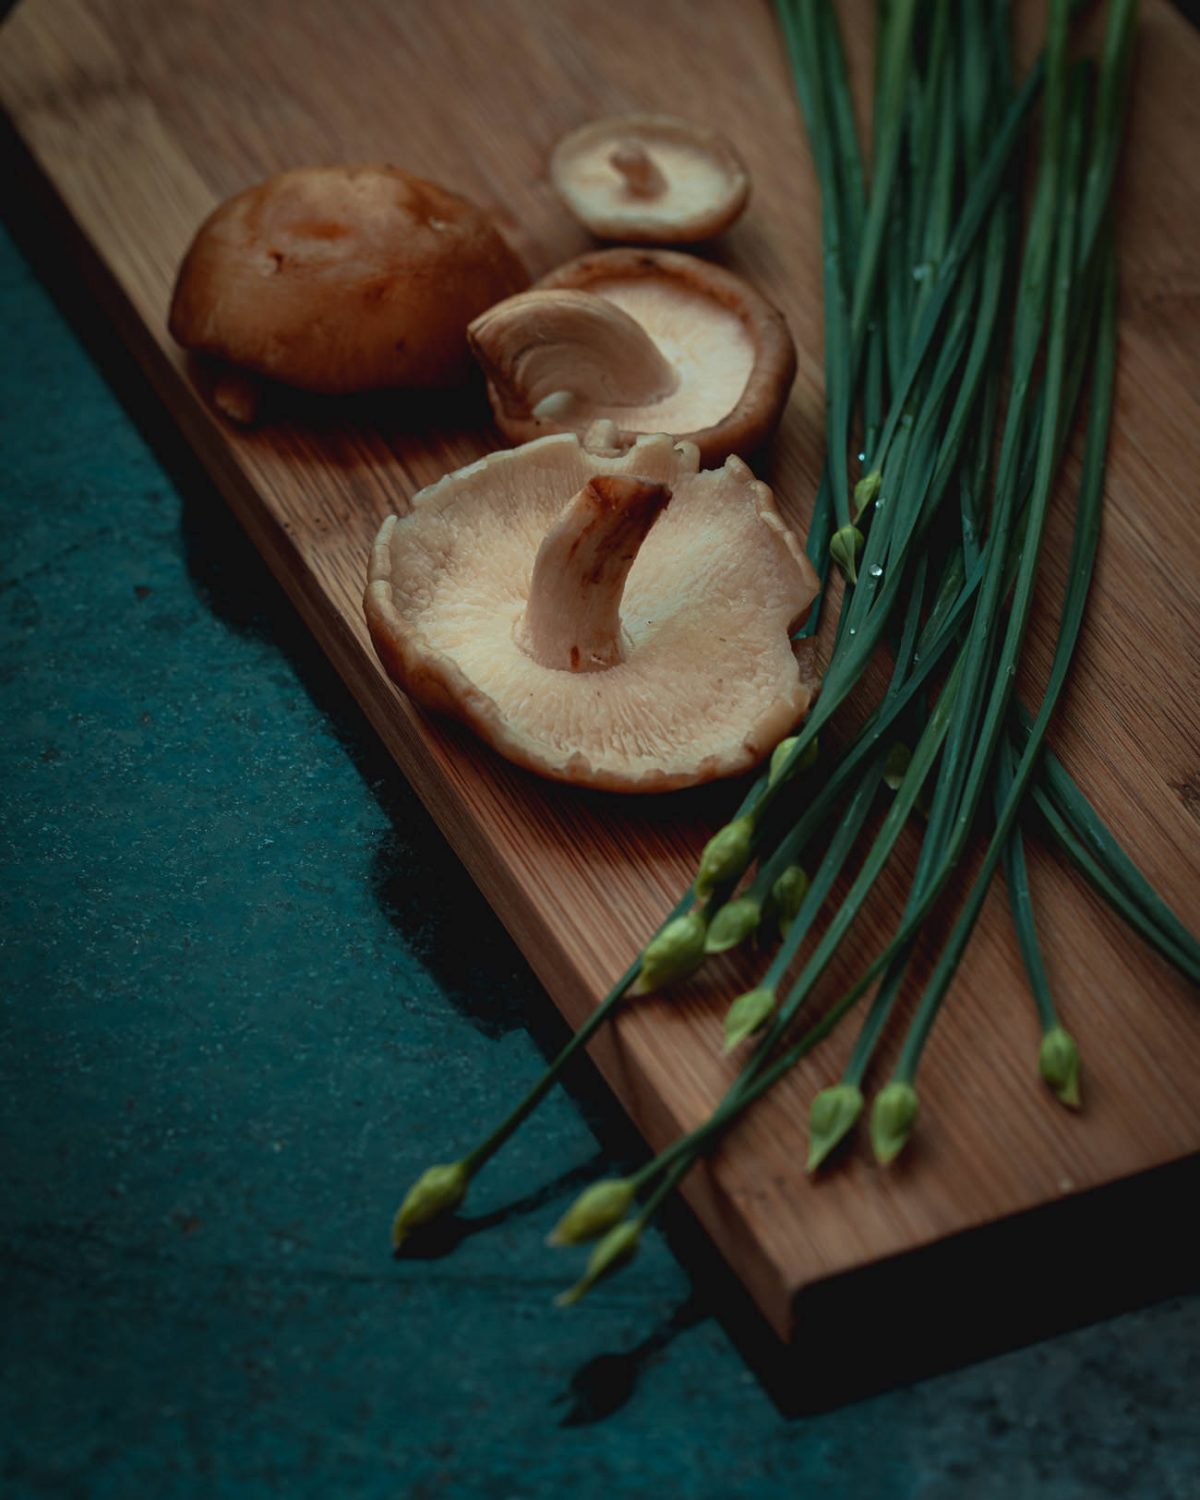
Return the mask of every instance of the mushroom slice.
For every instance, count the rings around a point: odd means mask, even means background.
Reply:
[[[343,393],[386,387],[441,386],[459,382],[471,367],[465,333],[468,323],[487,306],[529,284],[524,269],[485,213],[456,194],[388,165],[303,168],[278,174],[221,204],[199,229],[180,267],[170,310],[169,329],[180,345],[283,383],[316,392]],[[240,421],[253,415],[253,403],[243,379],[218,382],[217,405]]]
[[[658,114],[633,114],[595,120],[566,135],[556,146],[550,162],[551,181],[574,215],[597,237],[641,243],[666,244],[691,242],[714,237],[741,215],[749,195],[750,180],[742,160],[730,142],[714,130],[674,116]]]
[[[618,446],[627,447],[642,433],[666,432],[698,445],[704,464],[721,463],[731,452],[748,456],[771,436],[778,422],[796,371],[795,351],[783,316],[737,275],[690,255],[670,251],[617,249],[590,253],[550,272],[532,291],[514,296],[478,317],[467,330],[472,349],[484,370],[497,426],[515,444],[561,430],[583,434],[599,418],[614,422]]]
[[[816,689],[807,658],[794,651],[790,633],[810,610],[819,582],[797,539],[781,519],[770,490],[735,456],[719,470],[700,471],[697,448],[662,435],[643,437],[627,452],[591,451],[565,433],[492,455],[417,493],[409,515],[386,520],[372,550],[364,609],[377,652],[392,678],[417,701],[461,718],[513,762],[558,780],[615,791],[659,792],[738,773],[762,760],[806,712]]]

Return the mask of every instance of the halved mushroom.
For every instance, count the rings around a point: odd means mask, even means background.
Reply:
[[[713,237],[734,222],[745,208],[751,182],[739,154],[725,138],[712,129],[668,114],[632,114],[591,121],[560,140],[551,157],[550,172],[555,187],[575,216],[597,237],[640,243],[667,244],[692,242]]]
[[[616,791],[658,792],[737,773],[761,761],[806,712],[815,690],[810,655],[793,650],[790,632],[807,614],[818,588],[816,575],[766,487],[734,456],[720,470],[700,471],[697,448],[662,435],[643,437],[626,453],[613,452],[603,427],[589,450],[573,435],[555,436],[472,463],[415,495],[410,515],[386,520],[373,547],[364,606],[373,641],[388,672],[415,700],[461,718],[508,759],[554,779]]]
[[[665,432],[697,445],[704,464],[721,463],[731,452],[748,456],[771,436],[779,420],[796,370],[796,354],[783,315],[735,274],[693,256],[669,251],[616,249],[584,255],[552,271],[531,290],[508,299],[479,316],[468,329],[469,341],[488,379],[488,391],[497,425],[511,442],[520,443],[557,431],[585,433],[597,418],[615,422],[619,446],[630,446],[639,434]]]
[[[527,273],[486,215],[471,202],[390,165],[359,165],[299,169],[278,174],[223,203],[200,228],[181,265],[168,318],[172,335],[185,347],[286,384],[321,393],[344,393],[386,387],[445,386],[463,379],[470,365],[465,328],[481,310],[529,284]],[[219,384],[217,395],[227,413],[242,421],[252,414],[253,387],[243,377]]]

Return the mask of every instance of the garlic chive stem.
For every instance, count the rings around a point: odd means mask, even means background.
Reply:
[[[1038,937],[1021,826],[1019,821],[1015,824],[1004,848],[1005,877],[1010,909],[1030,988],[1044,1033],[1059,1023]],[[995,784],[996,817],[1002,816],[1005,801],[1011,794],[1017,759],[1007,738],[999,746]]]
[[[707,1121],[661,1153],[639,1173],[639,1182],[651,1180],[664,1166],[681,1158],[694,1161],[698,1151],[774,1085],[804,1055],[823,1039],[868,989],[878,973],[911,938],[931,903],[912,916],[909,928],[896,934],[887,948],[818,1023],[774,1061],[769,1054],[794,1019],[890,853],[895,840],[938,753],[947,725],[949,703],[956,689],[961,660],[955,666],[918,745],[909,768],[864,865],[835,920],[843,929],[835,935],[828,931],[794,986],[759,1048]]]
[[[855,741],[842,754],[827,783],[771,858],[774,875],[796,857],[825,817],[902,714],[934,673],[958,635],[959,629],[983,576],[982,564],[977,564],[971,575],[961,583],[961,562],[952,559],[934,606],[923,627],[908,677],[868,720]],[[784,765],[793,765],[802,752],[798,743]],[[754,805],[759,817],[766,801],[761,795]]]
[[[962,657],[953,668],[913,752],[911,762],[860,870],[817,946],[791,990],[762,1049],[778,1037],[791,1021],[842,940],[888,858],[903,826],[911,813],[917,797],[942,746],[949,725],[950,711],[960,686]]]
[[[1163,954],[1194,979],[1200,979],[1200,941],[1190,932],[1147,881],[1048,746],[1042,752],[1039,783],[1033,787],[1033,801],[1057,840],[1083,873],[1111,903],[1152,945],[1168,944],[1172,952]],[[1018,702],[1016,744],[1024,743],[1032,720]]]
[[[913,276],[920,272],[909,320],[914,326],[930,295],[930,274],[942,256],[951,226],[952,201],[959,143],[955,130],[957,65],[949,44],[950,4],[961,4],[963,0],[936,0],[930,46],[929,80],[920,140],[917,147],[917,160],[932,164],[932,170],[921,173],[918,179],[923,191],[913,215],[914,228],[919,232],[919,242],[914,245]]]
[[[868,313],[874,292],[892,192],[894,188],[900,154],[905,97],[912,66],[912,36],[916,14],[916,0],[893,0],[885,40],[886,51],[882,60],[875,106],[877,151],[873,165],[873,177],[851,303],[851,345],[857,349],[866,334]]]
[[[640,956],[569,1040],[545,1070],[541,1077],[496,1129],[462,1159],[469,1176],[473,1176],[507,1141],[547,1094],[566,1065],[610,1018],[624,997],[627,989],[637,975],[640,964]],[[680,902],[673,916],[685,909],[686,902]]]
[[[1100,143],[1092,155],[1084,185],[1081,211],[1081,251],[1086,256],[1100,235],[1108,208],[1121,143],[1121,126],[1133,57],[1133,32],[1138,8],[1137,0],[1110,0],[1104,48],[1100,71],[1095,115]]]
[[[798,912],[759,986],[773,990],[782,979],[808,933],[852,849],[871,809],[882,775],[883,755],[879,751],[874,765],[864,773],[834,831],[825,854],[810,881],[809,887]]]
[[[984,35],[984,22],[982,0],[960,0],[959,16],[961,23],[960,43],[962,55],[958,78],[958,98],[964,143],[964,166],[969,173],[976,171],[984,153],[986,132],[990,122],[990,104],[997,80],[993,77],[990,88],[978,88],[975,81],[988,76],[990,59],[987,39]],[[1002,57],[1007,58],[1007,47],[1002,45],[997,48]],[[1001,86],[1007,91],[1008,83],[1001,80]],[[996,6],[995,11],[1003,11],[1004,7]]]
[[[884,975],[864,1021],[850,1058],[841,1076],[841,1081],[848,1084],[861,1085],[877,1044],[886,1026],[902,987],[913,946],[910,942],[896,954]]]
[[[954,692],[955,667],[934,712],[864,865],[833,922],[841,931],[827,932],[748,1064],[707,1121],[695,1131],[679,1139],[635,1175],[639,1188],[678,1158],[693,1160],[697,1150],[766,1090],[757,1086],[758,1075],[818,978],[884,864],[939,749]],[[784,944],[762,982],[767,988],[778,981],[791,961],[861,829],[877,786],[883,758],[879,756],[876,770],[860,784]],[[798,1044],[805,1050],[817,1043],[863,993],[870,983],[869,974]],[[772,1083],[782,1074],[773,1067],[767,1068]],[[803,1052],[792,1048],[787,1055],[794,1062]]]
[[[1028,621],[1042,531],[1056,464],[1077,207],[1079,162],[1082,149],[1084,103],[1080,74],[1075,74],[1061,169],[1059,164],[1063,77],[1065,69],[1066,4],[1058,0],[1052,12],[1043,182],[1046,198],[1059,206],[1055,284],[1046,366],[1046,410],[1042,425],[1034,492],[1007,629],[970,776],[957,817],[956,838],[973,817],[979,790],[996,751],[997,737],[1011,694],[1012,673]],[[893,1076],[912,1085],[926,1040],[986,897],[987,889],[1015,820],[1073,652],[1091,571],[1087,532],[1089,520],[1098,516],[1110,409],[1115,337],[1115,271],[1110,260],[1102,320],[1075,553],[1084,555],[1087,564],[1078,579],[1072,576],[1050,680],[1035,724],[1002,804],[985,858],[922,996]]]
[[[1194,937],[1184,929],[1182,943],[1162,927],[1149,911],[1112,877],[1112,866],[1107,866],[1094,857],[1063,817],[1058,807],[1039,785],[1031,792],[1034,804],[1050,831],[1073,863],[1121,917],[1168,961],[1194,982],[1200,983],[1200,950]],[[1177,920],[1164,903],[1158,902],[1161,908],[1172,921]],[[1131,865],[1134,875],[1141,881],[1140,873]]]
[[[830,568],[829,543],[833,528],[832,494],[828,466],[823,470],[808,530],[806,551],[818,575],[820,587],[805,623],[796,634],[795,639],[800,640],[815,637],[819,630],[827,590],[826,586]]]
[[[640,954],[583,1024],[572,1036],[548,1066],[535,1084],[493,1131],[462,1159],[471,1176],[498,1151],[533,1112],[552,1087],[567,1064],[613,1016],[640,971],[642,959]],[[684,897],[679,901],[659,928],[659,933],[675,918],[684,914],[694,903],[694,891],[690,886]]]
[[[796,5],[784,0],[778,11],[795,78],[821,188],[822,264],[825,340],[826,397],[828,405],[830,430],[841,427],[843,410],[848,431],[853,378],[847,280],[843,259],[842,192],[838,181],[833,132],[828,125],[823,73],[817,62],[819,50],[816,28],[816,7],[803,3]],[[827,451],[834,512],[839,528],[849,524],[849,490],[845,444],[839,448],[830,444]]]
[[[812,1027],[775,1058],[755,1072],[745,1070],[707,1120],[686,1135],[679,1138],[642,1168],[636,1176],[639,1190],[669,1168],[671,1174],[660,1185],[639,1216],[639,1222],[644,1223],[705,1150],[787,1074],[806,1055],[832,1032],[869,986],[870,980],[863,978],[843,995]]]
[[[991,140],[990,150],[971,182],[948,247],[931,280],[929,300],[922,315],[901,376],[893,390],[889,414],[874,452],[869,456],[872,466],[878,466],[889,448],[913,382],[921,368],[962,265],[1005,178],[1028,111],[1041,85],[1045,64],[1044,54],[1038,58]]]
[[[843,1076],[843,1082],[857,1085],[862,1081],[876,1045],[889,1019],[901,989],[913,946],[913,939],[898,945],[889,961],[878,991],[872,1003]],[[905,911],[906,916],[910,916],[921,906],[931,881],[940,846],[932,827],[926,832]]]
[[[537,1082],[492,1132],[461,1160],[471,1176],[501,1148],[548,1093],[565,1067],[615,1013],[640,971],[643,957],[639,955],[579,1029],[572,1036],[548,1066]],[[655,936],[659,935],[671,922],[691,909],[696,899],[695,887],[691,884],[658,928]],[[745,797],[735,816],[740,817],[749,811],[757,791],[757,783]],[[765,775],[759,782],[765,784]]]
[[[903,542],[886,567],[882,586],[869,600],[870,608],[853,616],[862,622],[850,630],[839,629],[838,646],[829,666],[819,701],[799,734],[794,752],[797,758],[854,688],[881,638],[889,615],[900,593],[908,549],[923,528],[918,520],[908,526]],[[921,508],[927,516],[944,494],[952,465],[946,462],[929,477],[922,463],[922,479],[915,484]],[[964,439],[969,402],[960,390],[947,441],[956,459]],[[938,368],[944,382],[949,380],[958,346],[954,339],[948,339],[942,350]],[[936,426],[936,412],[923,424],[926,437],[921,453],[932,452]],[[940,491],[930,493],[927,482],[937,484],[939,471],[946,475]],[[760,805],[764,812],[776,793],[769,789]],[[971,296],[963,295],[962,304],[964,311],[970,306]],[[849,607],[854,612],[861,596],[857,592]],[[990,304],[993,318],[998,303]],[[942,456],[948,452],[947,444],[942,445]],[[986,345],[991,346],[990,325]],[[932,469],[932,456],[926,463]]]
[[[1093,396],[1074,541],[1068,567],[1068,591],[1064,600],[1058,646],[1047,694],[1051,708],[1061,689],[1080,628],[1099,538],[1099,521],[1103,498],[1104,457],[1111,412],[1115,354],[1115,263],[1110,247],[1105,259],[1104,282],[1093,377]],[[1006,880],[1014,923],[1030,986],[1045,1032],[1057,1026],[1057,1016],[1037,935],[1021,828],[1017,822],[1005,847]],[[996,815],[1001,819],[1016,776],[1017,757],[1008,737],[1001,739],[996,762]]]
[[[844,226],[843,249],[848,282],[852,282],[856,269],[866,207],[863,163],[848,84],[848,76],[836,16],[832,7],[825,5],[815,6],[821,53],[820,71],[831,81],[828,105],[835,141],[835,160],[839,167],[838,179],[841,201],[841,221]]]
[[[1040,345],[1059,191],[1065,37],[1065,4],[1058,0],[1051,13],[1043,155],[1022,272],[1013,350],[1014,375],[1001,449],[995,509],[988,544],[988,563],[965,645],[966,670],[963,689],[957,701],[928,830],[930,840],[946,839],[956,858],[966,838],[982,788],[983,771],[989,763],[1000,725],[994,719],[996,702],[1007,704],[1017,652],[1024,628],[1024,615],[1013,609],[999,661],[992,666],[994,632],[1002,604],[1018,474],[1017,460],[1029,404],[1031,375]],[[1057,427],[1059,389],[1053,391],[1054,422],[1044,423],[1040,466],[1046,492],[1053,474],[1047,471]],[[989,681],[999,684],[999,694],[987,695]],[[1028,565],[1021,572],[1027,588],[1032,580]],[[1066,302],[1063,298],[1060,321],[1065,326]]]
[[[636,1215],[636,1222],[642,1229],[648,1224],[663,1202],[675,1189],[690,1169],[694,1158],[687,1158],[684,1153],[680,1153],[671,1166],[663,1180],[655,1189]]]
[[[760,868],[750,890],[763,902],[784,869],[798,860],[822,822],[839,807],[842,791],[861,773],[871,755],[880,751],[889,728],[906,706],[925,677],[934,668],[953,637],[946,624],[945,608],[962,573],[952,564],[918,642],[916,636],[925,589],[926,561],[920,560],[910,590],[903,631],[892,681],[877,714],[866,724],[853,744],[844,752],[835,771],[801,817]],[[912,673],[915,650],[924,650],[925,664],[922,674],[906,677]]]
[[[912,321],[911,309],[918,299],[925,279],[924,252],[936,164],[941,154],[941,139],[936,132],[941,120],[940,111],[948,59],[948,8],[945,0],[935,0],[924,7],[931,17],[928,28],[927,59],[922,78],[912,78],[909,89],[906,132],[909,147],[908,202],[909,212],[905,250],[909,275],[891,279],[905,290],[909,327]],[[957,144],[952,134],[951,145]]]
[[[807,991],[817,974],[819,974],[819,968],[816,968],[817,962],[819,962],[822,952],[819,948],[810,963],[805,970],[804,974],[798,982],[793,990],[792,995],[789,999],[789,1003],[780,1014],[780,1018],[772,1030],[771,1034],[767,1034],[769,1039],[774,1040],[774,1035],[778,1035],[778,1031],[784,1023],[783,1020],[784,1013],[790,1013],[793,1009],[793,1007],[798,1007],[805,995],[807,995]],[[849,926],[849,916],[842,921],[838,923],[838,918],[835,918],[835,926],[840,926],[843,931],[845,926]],[[942,695],[942,699],[938,701],[940,706],[947,701],[948,697],[954,696],[947,690]],[[840,939],[840,931],[834,935],[826,935],[826,939],[830,936],[834,936],[834,943],[832,947],[835,947],[835,943]],[[902,807],[907,804],[907,795],[902,799],[898,799],[898,804]],[[993,576],[998,573],[1000,565],[998,560],[993,567]],[[886,855],[889,851],[889,845],[884,851],[883,849],[882,858],[879,862],[882,866],[882,860],[886,858]],[[876,850],[872,850],[874,854],[878,848],[879,850],[879,844],[883,837],[883,831],[880,831],[880,840],[877,840],[876,846]],[[915,800],[916,789],[919,789],[919,782],[915,789],[910,789],[910,795]],[[763,1044],[763,1047],[759,1051],[756,1056],[764,1055],[767,1044]],[[830,947],[825,950],[826,954],[831,953],[831,947]],[[892,815],[898,809],[892,806]],[[1034,284],[1036,288],[1038,284],[1037,279],[1034,279]],[[898,832],[898,825],[895,825],[895,832]],[[924,776],[923,774],[920,781],[924,780]],[[907,816],[906,810],[903,816]],[[932,765],[932,760],[930,760],[930,765]],[[909,774],[913,774],[911,770]],[[903,783],[901,783],[901,787],[903,787]],[[865,874],[865,870],[861,872]],[[940,881],[938,885],[942,885]],[[838,912],[838,916],[842,915]]]

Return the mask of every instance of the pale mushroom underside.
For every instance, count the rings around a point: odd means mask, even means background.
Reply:
[[[735,310],[720,304],[689,286],[652,280],[613,280],[592,282],[587,290],[609,301],[647,329],[678,377],[676,391],[646,406],[590,403],[569,409],[569,416],[583,432],[594,419],[611,418],[626,430],[684,433],[702,430],[720,422],[740,402],[756,360],[752,336]]]
[[[599,237],[664,244],[705,238],[720,232],[738,217],[746,203],[750,184],[743,164],[731,145],[715,132],[699,124],[665,115],[633,115],[596,120],[561,139],[551,161],[553,182],[574,214]],[[641,173],[622,168],[623,156],[633,151],[643,159]]]
[[[779,516],[770,493],[736,457],[724,469],[699,473],[696,449],[663,436],[647,438],[621,456],[590,453],[566,433],[488,458],[418,493],[410,516],[387,520],[373,548],[366,601],[368,619],[379,654],[395,680],[420,702],[459,715],[506,757],[550,777],[614,790],[655,792],[735,773],[759,762],[806,711],[815,685],[794,652],[788,632],[810,607],[818,586],[812,568]],[[569,501],[594,475],[633,475],[670,486],[674,496],[644,540],[628,574],[621,606],[625,660],[603,671],[554,670],[533,661],[518,642],[538,547]]]

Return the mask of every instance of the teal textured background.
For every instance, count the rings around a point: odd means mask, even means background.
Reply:
[[[123,1500],[193,1496],[538,1500],[542,1497],[862,1497],[866,1500],[1079,1500],[1107,1494],[1185,1500],[1200,1494],[1200,1298],[1181,1296],[814,1417],[783,1414],[789,1372],[681,1212],[667,1219],[682,1265],[656,1232],[637,1267],[566,1315],[548,1304],[573,1267],[541,1240],[572,1192],[610,1156],[633,1159],[637,1143],[592,1076],[555,1095],[479,1182],[462,1235],[442,1257],[392,1262],[386,1224],[399,1189],[529,1083],[564,1032],[551,1006],[216,497],[166,435],[151,449],[10,241],[0,241],[1,451],[0,686],[3,1032],[0,1054],[0,1494]],[[872,1329],[850,1323],[843,1336],[872,1361]],[[794,1356],[810,1371],[826,1357],[818,1344]]]

